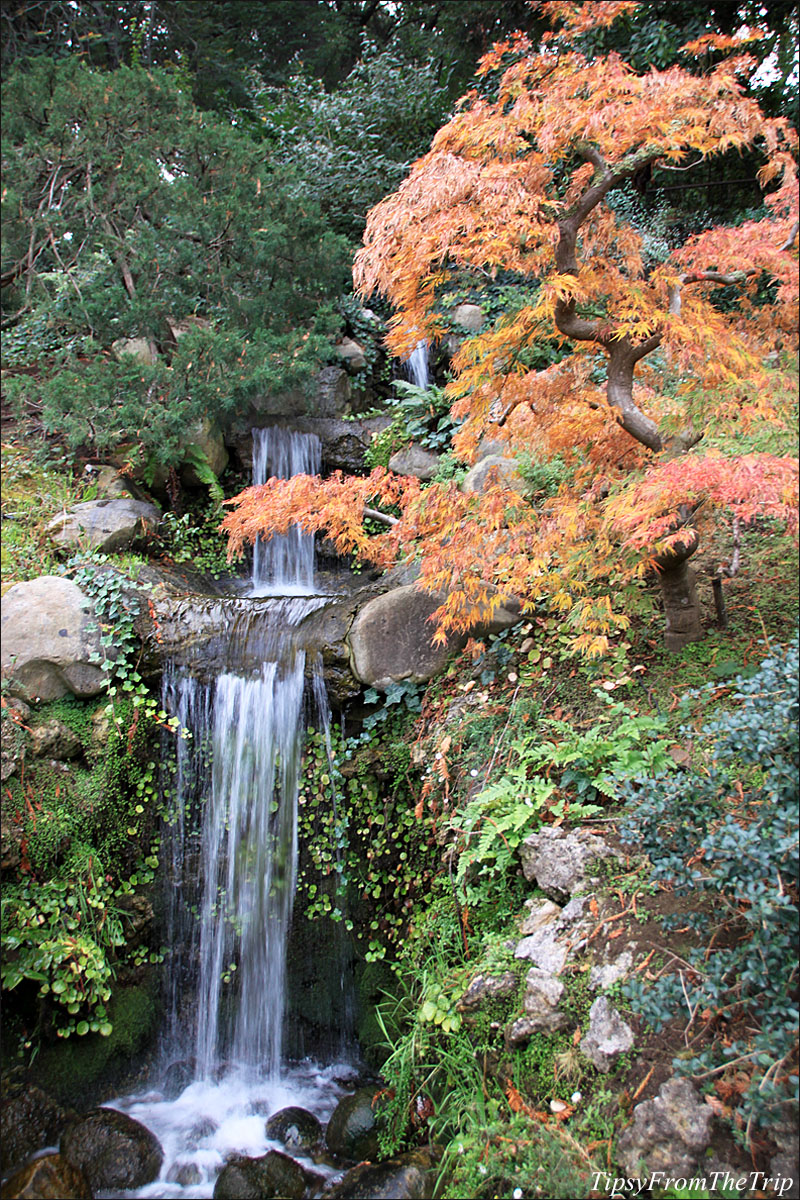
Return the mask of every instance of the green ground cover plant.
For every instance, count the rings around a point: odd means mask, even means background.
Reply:
[[[653,879],[682,895],[714,897],[711,908],[699,904],[689,920],[703,936],[703,946],[688,953],[685,969],[665,975],[649,988],[637,980],[625,988],[632,1005],[657,1030],[680,1011],[688,1032],[706,1034],[691,1056],[677,1059],[674,1067],[731,1100],[730,1086],[735,1076],[742,1101],[737,1108],[727,1107],[738,1136],[749,1145],[753,1130],[777,1119],[786,1097],[797,1099],[797,1074],[792,1069],[798,1025],[796,940],[798,929],[798,827],[797,798],[800,775],[798,756],[798,641],[766,658],[750,678],[737,677],[727,712],[706,721],[701,730],[702,748],[699,766],[641,778],[624,789],[629,807],[622,835],[640,844],[650,859]],[[731,945],[713,945],[721,929],[730,930]]]

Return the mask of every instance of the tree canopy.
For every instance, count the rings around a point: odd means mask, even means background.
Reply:
[[[529,299],[460,348],[448,389],[460,427],[454,445],[471,462],[481,440],[500,440],[538,456],[566,455],[571,474],[554,498],[527,504],[499,481],[482,494],[466,494],[447,484],[424,489],[375,473],[370,480],[275,482],[242,494],[226,521],[233,548],[298,519],[311,528],[327,528],[341,545],[385,564],[399,552],[421,559],[420,586],[447,595],[439,612],[440,630],[469,627],[512,593],[573,612],[578,646],[592,654],[603,651],[610,631],[628,622],[607,595],[586,593],[592,580],[616,584],[694,550],[697,535],[686,531],[718,509],[748,521],[757,510],[794,520],[797,463],[767,455],[725,456],[702,449],[720,427],[745,432],[754,418],[782,421],[773,401],[776,374],[765,365],[794,343],[797,297],[797,134],[783,117],[767,118],[743,84],[758,66],[746,47],[761,34],[705,35],[683,47],[684,64],[636,71],[616,50],[589,57],[576,47],[580,38],[636,11],[636,3],[593,5],[551,3],[540,6],[561,28],[537,46],[521,35],[498,45],[481,61],[478,84],[395,193],[372,210],[353,276],[362,295],[384,294],[396,309],[388,342],[393,353],[406,356],[421,339],[434,340],[445,332],[442,297],[457,272],[490,275],[509,268],[529,285]],[[765,206],[748,221],[704,228],[672,245],[653,246],[645,226],[625,216],[632,188],[643,172],[687,172],[730,151],[758,152]],[[368,538],[356,517],[372,496],[397,506],[401,517],[385,534]],[[531,370],[532,355],[545,343],[552,347],[551,363]]]

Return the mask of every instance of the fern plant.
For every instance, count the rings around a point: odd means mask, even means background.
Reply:
[[[481,889],[499,882],[517,865],[516,852],[521,842],[544,820],[568,818],[573,823],[602,812],[601,802],[617,800],[625,781],[639,775],[671,770],[675,765],[667,751],[667,742],[658,736],[667,730],[663,718],[645,716],[597,688],[596,694],[608,711],[583,732],[566,721],[547,719],[540,721],[535,738],[522,734],[511,743],[511,755],[503,773],[485,785],[463,810],[452,816],[450,825],[461,843],[456,882],[470,904],[480,899]]]

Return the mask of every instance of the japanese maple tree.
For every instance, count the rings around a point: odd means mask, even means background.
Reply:
[[[616,53],[589,58],[576,47],[582,33],[639,7],[633,3],[548,3],[540,6],[561,28],[535,47],[522,35],[494,48],[479,67],[480,82],[397,191],[372,210],[353,274],[360,294],[382,293],[395,308],[387,345],[396,356],[408,355],[420,339],[436,340],[448,330],[442,295],[457,273],[511,271],[530,284],[530,301],[464,342],[453,361],[452,414],[460,423],[453,446],[468,463],[486,438],[544,460],[560,453],[570,470],[556,497],[525,500],[498,479],[481,494],[464,494],[451,483],[421,487],[376,471],[367,479],[274,481],[241,494],[225,523],[234,552],[258,534],[282,531],[290,521],[328,530],[340,546],[386,565],[400,554],[421,559],[420,586],[443,595],[439,631],[468,628],[512,593],[573,613],[579,649],[600,654],[611,631],[628,623],[610,600],[622,580],[660,573],[671,648],[701,635],[693,583],[686,561],[698,544],[698,529],[716,511],[739,523],[762,511],[796,524],[797,464],[793,459],[703,452],[703,437],[721,428],[743,433],[756,421],[780,421],[778,355],[794,346],[797,299],[797,134],[783,119],[767,119],[742,85],[755,64],[743,39],[709,35],[683,48],[688,60],[718,58],[704,73],[679,65],[638,74]],[[733,151],[760,153],[759,182],[767,192],[761,217],[696,233],[660,259],[649,255],[643,230],[623,218],[616,200],[644,170],[691,170],[706,159]],[[384,502],[400,513],[382,535],[367,537],[361,522],[363,506]],[[557,361],[540,371],[526,365],[527,352],[543,341],[558,347]]]

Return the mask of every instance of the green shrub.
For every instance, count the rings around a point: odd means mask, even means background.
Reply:
[[[727,924],[735,938],[732,945],[716,947],[712,940],[687,955],[688,969],[663,977],[647,988],[638,979],[625,988],[633,1006],[657,1029],[683,1011],[688,1024],[704,1022],[710,1042],[692,1058],[675,1060],[676,1069],[706,1083],[735,1066],[749,1074],[749,1085],[740,1103],[745,1126],[736,1133],[748,1141],[752,1127],[776,1119],[788,1094],[797,1097],[797,1076],[789,1068],[797,1039],[798,823],[798,650],[796,643],[765,660],[751,679],[738,678],[733,710],[705,724],[709,762],[701,771],[686,770],[632,783],[626,791],[631,810],[622,832],[625,837],[640,844],[650,858],[653,879],[668,885],[678,894],[709,898],[710,904],[697,904],[691,921],[699,932],[708,934]]]

